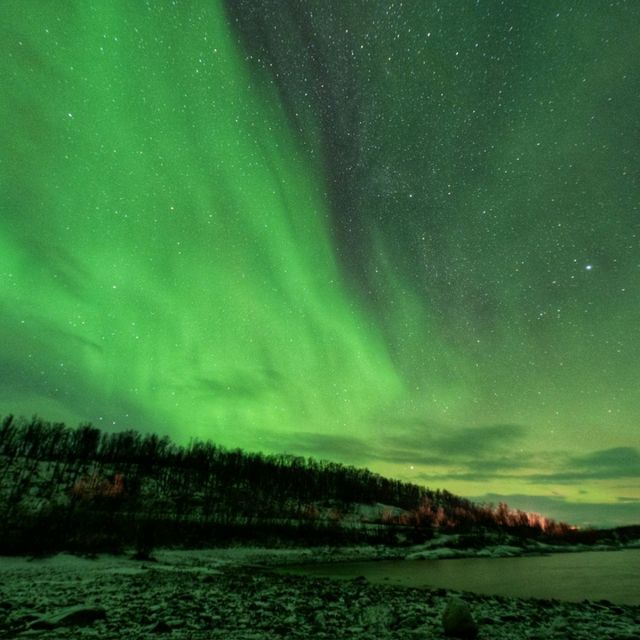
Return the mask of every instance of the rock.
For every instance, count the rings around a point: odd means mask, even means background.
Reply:
[[[22,612],[15,615],[12,619],[13,623],[16,624],[28,625],[28,624],[40,619],[39,615],[33,612]]]
[[[42,617],[29,624],[29,629],[51,629],[59,627],[72,626],[86,626],[91,624],[97,620],[106,620],[106,612],[104,608],[100,607],[88,607],[80,605],[65,609],[52,616],[46,617]]]
[[[622,608],[618,606],[610,606],[608,608],[611,613],[618,615],[624,615],[626,611]]]
[[[55,628],[53,623],[49,619],[45,618],[39,618],[28,624],[27,629],[30,630],[49,630]]]
[[[419,627],[406,631],[405,634],[411,638],[415,638],[417,640],[421,640],[432,637],[432,628],[428,624],[424,624]]]
[[[504,614],[499,617],[501,618],[499,618],[501,622],[524,622],[527,620],[524,616],[516,614],[508,613],[509,614]]]
[[[567,631],[569,627],[569,623],[567,619],[560,616],[558,616],[551,620],[550,630],[555,633],[563,633]]]
[[[132,560],[146,562],[157,562],[157,559],[151,555],[151,550],[146,548],[138,548],[132,556]]]
[[[150,630],[151,633],[172,633],[172,627],[168,623],[163,620],[159,620]]]
[[[359,623],[365,627],[365,628],[379,630],[387,630],[394,624],[395,618],[390,607],[382,605],[375,605],[373,606],[367,606],[361,611]]]
[[[467,639],[472,639],[477,637],[478,633],[478,627],[466,602],[458,598],[451,598],[448,602],[442,617],[442,620],[445,636]]]
[[[183,619],[177,618],[168,618],[166,621],[167,625],[172,629],[176,629],[184,627],[185,623]]]
[[[327,622],[325,614],[321,611],[317,611],[314,616],[314,620],[315,624],[321,628],[323,628],[326,626]]]

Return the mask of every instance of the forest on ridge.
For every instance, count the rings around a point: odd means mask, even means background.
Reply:
[[[571,535],[574,528],[541,516],[509,508],[506,504],[492,505],[477,504],[443,490],[434,490],[382,476],[367,469],[292,455],[252,453],[195,440],[182,447],[166,437],[129,430],[113,434],[86,423],[72,429],[61,423],[48,422],[36,416],[28,420],[8,415],[1,420],[0,435],[0,553],[43,552],[63,549],[91,552],[134,546],[145,552],[158,545],[207,546],[243,542],[267,544],[347,544],[360,543],[409,544],[427,540],[437,531],[473,534],[480,540],[486,532],[506,532],[517,536],[561,539]]]

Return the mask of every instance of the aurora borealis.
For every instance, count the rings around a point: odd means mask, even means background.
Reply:
[[[232,0],[73,2],[5,0],[0,4],[0,255],[0,411],[75,423],[88,420],[103,428],[154,430],[183,442],[198,436],[232,447],[334,459],[470,497],[498,500],[577,523],[622,524],[640,521],[640,63],[637,55],[640,9],[637,2],[409,2]]]

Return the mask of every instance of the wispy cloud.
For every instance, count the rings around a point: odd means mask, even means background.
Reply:
[[[509,452],[517,441],[525,435],[525,429],[517,425],[492,425],[456,428],[435,424],[413,423],[380,434],[374,439],[367,439],[346,435],[332,435],[304,432],[285,433],[269,432],[262,433],[262,441],[266,446],[299,453],[364,463],[381,462],[422,466],[434,466],[453,465],[473,473],[494,473],[498,469],[515,469],[522,465],[522,458]]]
[[[500,502],[506,502],[512,507],[526,511],[540,513],[558,520],[584,527],[589,526],[605,527],[638,524],[640,509],[640,500],[628,499],[615,503],[573,502],[562,496],[487,493],[483,495],[471,496],[472,501],[496,504]]]
[[[568,455],[560,468],[553,472],[546,474],[537,474],[529,476],[530,481],[538,483],[550,482],[557,483],[572,483],[584,480],[596,480],[630,478],[640,478],[640,452],[634,447],[617,447],[594,451],[588,454],[578,455]]]
[[[396,424],[392,427],[388,427],[380,440],[384,446],[415,452],[426,451],[434,452],[443,456],[452,456],[456,457],[480,454],[498,449],[505,449],[511,446],[526,434],[526,428],[520,425],[508,424],[496,424],[456,427],[430,422],[414,421],[407,424]]]
[[[367,464],[377,459],[377,448],[366,440],[350,436],[335,435],[305,432],[292,432],[286,433],[263,431],[260,434],[260,442],[268,449],[303,455],[310,455],[316,458],[325,458],[359,464]]]
[[[488,482],[517,480],[531,484],[574,484],[582,481],[633,478],[640,478],[640,452],[634,447],[621,447],[602,449],[579,455],[568,451],[544,451],[521,453],[519,445],[527,431],[521,425],[499,424],[453,428],[431,423],[422,423],[415,421],[370,439],[338,434],[331,435],[301,432],[265,434],[261,441],[268,447],[296,453],[366,465],[382,462],[389,464],[410,465],[423,469],[416,479],[429,484],[441,484],[453,481]]]
[[[441,454],[458,457],[468,455],[472,456],[485,455],[500,450],[508,449],[525,435],[525,428],[519,425],[503,424],[459,428],[433,437],[430,444]]]
[[[488,451],[485,456],[466,461],[461,469],[443,472],[424,473],[419,477],[424,481],[462,481],[517,480],[535,484],[572,484],[592,480],[610,480],[630,478],[640,478],[640,454],[637,449],[630,447],[620,447],[595,451],[587,454],[577,455],[567,452],[539,452],[524,458],[521,454],[495,455]],[[546,468],[550,470],[546,472],[530,472],[532,468]]]

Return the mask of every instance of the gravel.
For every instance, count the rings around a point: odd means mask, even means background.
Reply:
[[[371,584],[363,578],[337,581],[332,579],[273,573],[268,566],[246,565],[246,558],[209,552],[168,552],[156,562],[141,563],[123,557],[105,556],[92,560],[65,555],[32,561],[24,558],[0,558],[0,638],[44,637],[61,638],[141,639],[145,638],[255,640],[274,638],[398,640],[445,639],[442,617],[447,604],[456,597],[466,603],[479,629],[478,638],[489,640],[640,640],[640,608],[603,602],[566,603],[553,600],[513,599],[440,589],[410,588]]]

